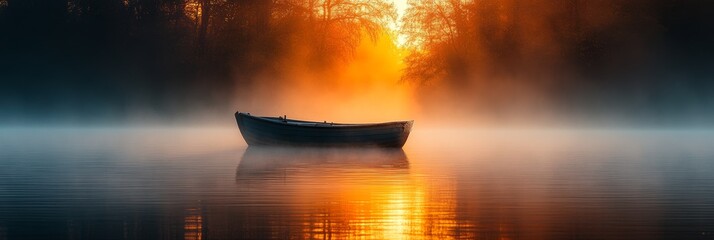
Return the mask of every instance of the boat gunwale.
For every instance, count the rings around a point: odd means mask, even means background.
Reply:
[[[350,123],[331,123],[308,121],[289,119],[286,118],[287,122],[284,122],[282,118],[268,117],[254,116],[241,112],[236,112],[236,116],[248,117],[260,121],[278,125],[282,126],[286,126],[306,128],[366,128],[386,126],[393,125],[399,125],[402,127],[410,123],[413,123],[413,120],[401,121],[396,121],[377,123],[358,123],[354,124]],[[316,125],[311,125],[291,124],[290,121],[294,122],[307,123],[313,123]]]

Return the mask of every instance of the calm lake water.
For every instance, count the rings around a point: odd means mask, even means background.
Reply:
[[[714,239],[714,131],[579,130],[567,131],[492,131],[473,129],[432,130],[416,128],[403,150],[384,150],[247,148],[236,128],[219,129],[183,128],[58,128],[20,129],[0,129],[0,239],[404,239]]]

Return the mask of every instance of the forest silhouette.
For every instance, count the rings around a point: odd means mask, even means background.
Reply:
[[[209,113],[219,114],[235,108],[233,99],[249,93],[269,76],[278,76],[296,62],[308,72],[330,71],[354,60],[355,51],[367,41],[377,43],[384,36],[395,40],[399,34],[406,40],[403,46],[395,46],[403,51],[403,69],[399,83],[416,86],[413,96],[424,112],[469,114],[476,113],[496,120],[537,116],[545,112],[561,113],[576,119],[608,114],[631,120],[658,123],[683,122],[704,123],[712,121],[714,98],[714,23],[711,19],[713,5],[710,1],[640,0],[627,1],[545,0],[498,0],[476,1],[444,0],[412,1],[400,20],[392,1],[340,0],[0,0],[0,107],[6,112],[0,122],[103,121],[120,121],[136,111],[144,111],[168,119],[194,114],[197,108],[210,108]],[[309,83],[319,85],[332,78]],[[399,23],[400,29],[389,28]]]

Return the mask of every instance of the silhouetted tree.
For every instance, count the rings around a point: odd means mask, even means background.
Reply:
[[[255,81],[256,74],[278,71],[284,59],[291,59],[297,50],[307,49],[310,55],[308,60],[319,66],[327,68],[338,59],[348,60],[363,36],[377,37],[389,22],[397,20],[395,10],[389,1],[345,0],[281,0],[259,1],[229,0],[0,0],[0,78],[9,85],[0,91],[0,99],[12,100],[14,106],[21,106],[18,115],[32,117],[44,114],[39,109],[64,109],[84,118],[88,117],[113,118],[136,106],[142,106],[160,115],[170,116],[182,113],[188,104],[211,105],[226,105],[234,93],[235,85]]]
[[[604,1],[566,0],[561,1],[527,0],[474,1],[462,0],[441,0],[419,1],[411,1],[400,31],[408,37],[407,46],[410,52],[405,61],[406,65],[403,80],[428,85],[450,86],[452,92],[470,101],[497,106],[496,102],[506,103],[515,101],[524,89],[542,95],[541,99],[549,99],[554,105],[563,104],[573,109],[591,109],[587,104],[606,104],[615,103],[624,108],[657,108],[663,102],[692,98],[683,95],[702,96],[702,91],[711,91],[711,71],[701,71],[712,62],[711,54],[704,58],[703,52],[711,53],[711,45],[702,42],[712,39],[711,22],[706,16],[714,3],[703,1],[645,0],[625,1],[610,0]],[[697,105],[712,101],[699,99],[691,103]],[[674,59],[687,59],[687,66]],[[688,77],[670,77],[675,75]]]

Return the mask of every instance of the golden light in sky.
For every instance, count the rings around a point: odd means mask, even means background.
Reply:
[[[408,7],[408,3],[406,2],[409,0],[393,0],[398,16],[398,21],[396,26],[393,26],[393,31],[398,32],[399,28],[402,23],[403,17]],[[398,46],[403,46],[406,41],[406,36],[403,35],[398,33],[396,41]]]
[[[406,10],[408,6],[407,0],[393,0],[396,10],[400,17],[403,16],[403,15]]]

